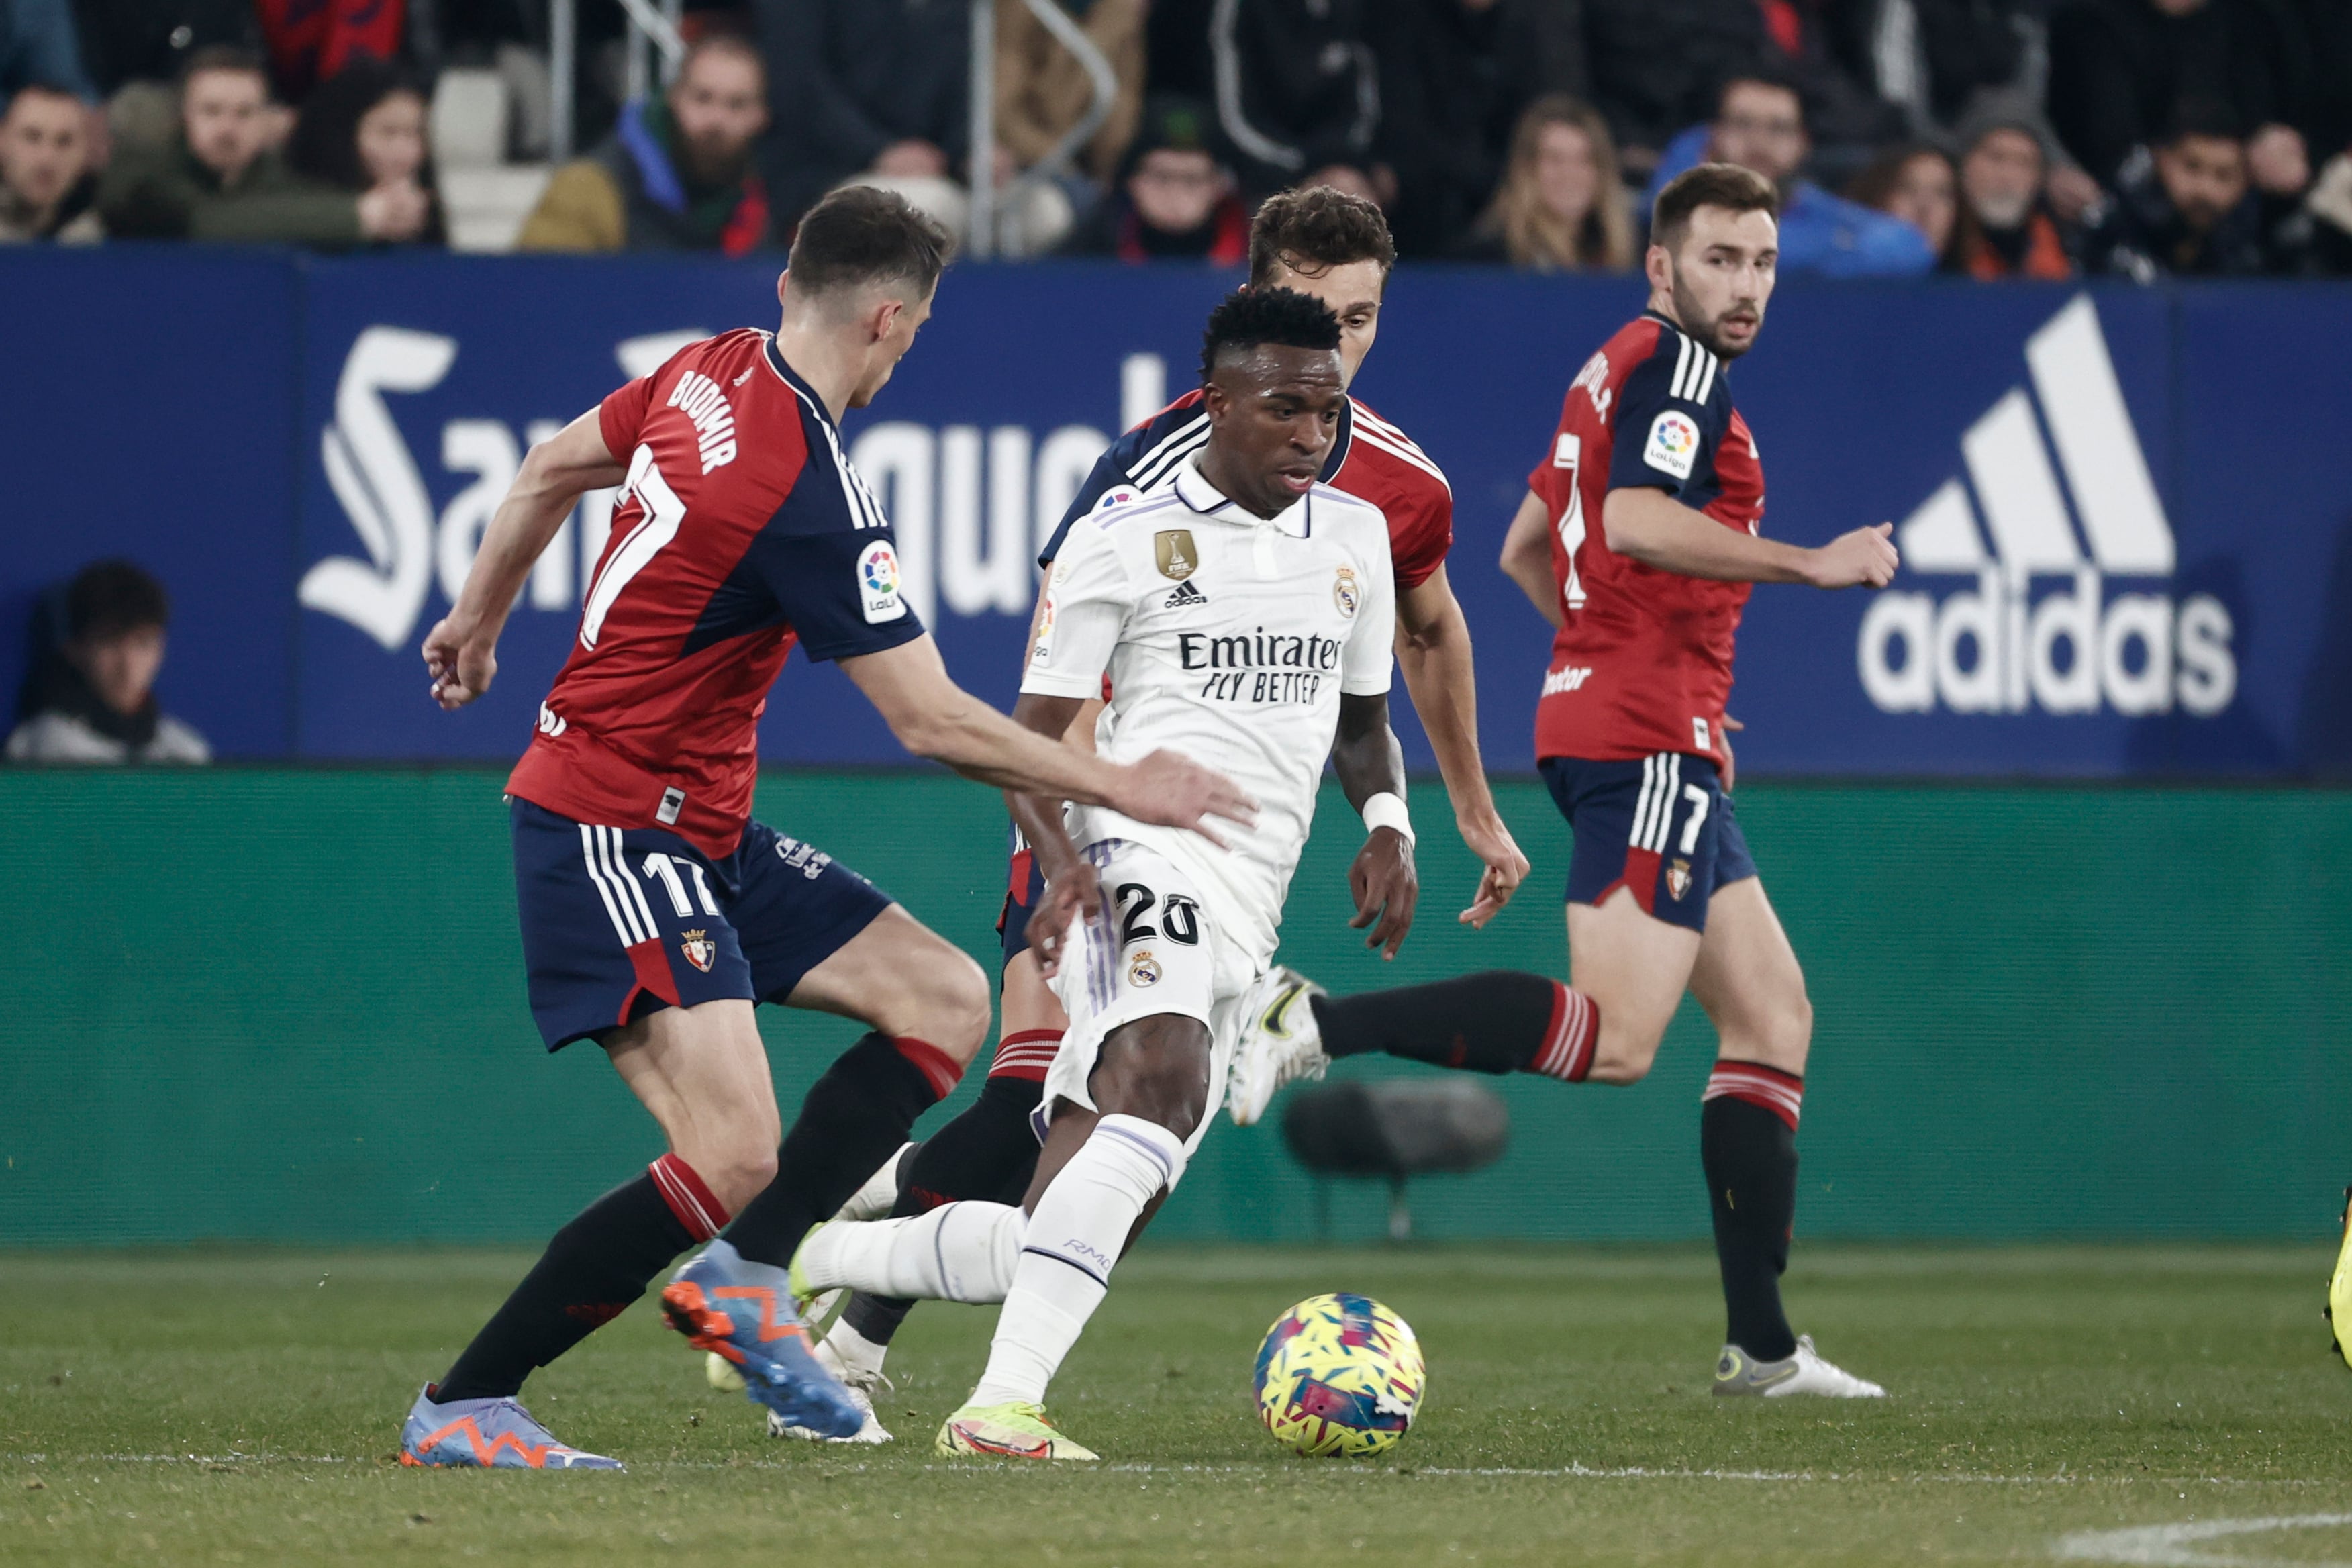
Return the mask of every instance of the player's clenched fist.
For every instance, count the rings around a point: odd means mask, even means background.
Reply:
[[[1127,769],[1122,798],[1110,803],[1121,813],[1139,822],[1194,830],[1222,848],[1225,843],[1206,824],[1206,818],[1215,816],[1246,827],[1255,822],[1257,802],[1224,775],[1206,768],[1176,752],[1163,749],[1154,751]]]
[[[1809,581],[1817,587],[1833,589],[1859,585],[1882,587],[1890,582],[1899,563],[1898,552],[1891,542],[1892,523],[1883,523],[1846,533],[1811,553]]]
[[[1103,903],[1098,873],[1092,863],[1079,858],[1050,878],[1036,907],[1028,917],[1027,940],[1039,957],[1041,973],[1050,979],[1057,973],[1066,940],[1081,914],[1090,922],[1101,916]]]
[[[455,614],[439,621],[425,639],[422,651],[431,681],[431,698],[446,710],[456,710],[481,695],[496,677],[495,641],[478,637],[459,624]]]

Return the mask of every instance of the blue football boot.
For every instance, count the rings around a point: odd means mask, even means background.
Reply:
[[[406,1420],[402,1435],[401,1464],[431,1467],[625,1469],[620,1460],[563,1446],[513,1397],[435,1401],[433,1384],[423,1388]]]
[[[698,1348],[723,1357],[742,1375],[748,1397],[795,1426],[824,1437],[852,1437],[861,1430],[866,1415],[847,1392],[820,1365],[812,1352],[784,1268],[745,1260],[730,1243],[720,1238],[683,1267],[662,1292],[661,1305],[668,1323]]]

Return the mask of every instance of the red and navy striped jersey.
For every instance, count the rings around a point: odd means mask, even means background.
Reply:
[[[1450,488],[1442,471],[1404,433],[1351,397],[1343,407],[1339,430],[1320,476],[1322,482],[1381,509],[1389,521],[1392,571],[1399,591],[1417,586],[1439,569],[1451,545],[1453,505]],[[1128,500],[1171,485],[1180,465],[1206,444],[1209,426],[1197,388],[1118,437],[1097,461],[1038,558],[1040,568],[1049,566],[1076,519],[1111,502]]]
[[[1607,492],[1624,488],[1655,488],[1727,527],[1757,533],[1765,505],[1760,459],[1753,437],[1732,404],[1726,369],[1707,349],[1653,311],[1619,330],[1586,363],[1569,388],[1550,450],[1528,479],[1552,520],[1551,558],[1564,615],[1538,708],[1537,756],[1619,761],[1674,751],[1722,760],[1720,723],[1731,687],[1736,635],[1750,585],[1706,580],[1647,566],[1610,551],[1601,521]]]
[[[604,445],[628,471],[607,544],[590,584],[573,647],[541,710],[537,735],[508,781],[508,792],[578,821],[618,827],[669,827],[714,858],[733,852],[749,816],[757,769],[757,726],[772,686],[795,642],[823,661],[885,650],[924,635],[923,625],[900,593],[894,537],[882,510],[845,457],[836,426],[814,392],[784,362],[768,333],[741,329],[687,346],[658,370],[612,393],[599,410]]]

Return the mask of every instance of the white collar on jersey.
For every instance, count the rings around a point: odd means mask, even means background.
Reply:
[[[1229,515],[1231,521],[1245,524],[1264,524],[1302,540],[1311,534],[1313,497],[1311,492],[1272,519],[1260,519],[1239,506],[1198,471],[1196,454],[1187,457],[1177,468],[1173,486],[1176,495],[1191,510],[1204,515]]]

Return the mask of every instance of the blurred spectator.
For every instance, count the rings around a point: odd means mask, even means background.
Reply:
[[[1686,169],[1708,160],[1735,163],[1772,179],[1782,192],[1779,267],[1783,274],[1810,273],[1826,277],[1913,276],[1934,270],[1937,258],[1926,237],[1908,223],[1837,196],[1797,174],[1811,151],[1802,102],[1795,89],[1783,80],[1740,75],[1724,83],[1714,123],[1690,128],[1667,145],[1643,201],[1646,211],[1666,182]]]
[[[167,147],[152,151],[123,149],[100,185],[99,206],[110,234],[119,237],[291,242],[333,247],[370,241],[404,241],[416,237],[431,216],[429,204],[415,186],[373,188],[359,197],[299,178],[268,145],[271,129],[266,75],[257,57],[222,46],[198,51],[190,58],[181,92],[180,132]]]
[[[445,243],[445,225],[430,166],[426,136],[427,104],[420,88],[400,68],[363,56],[320,85],[304,104],[288,147],[288,162],[296,174],[357,196],[378,190],[398,190],[404,202],[413,196],[425,204],[426,219],[413,238],[421,244]]]
[[[1039,163],[1083,117],[1092,100],[1092,84],[1076,58],[1058,42],[1021,0],[996,0],[996,136],[1017,167],[1026,169]],[[1145,68],[1144,42],[1146,0],[1058,0],[1062,7],[1108,60],[1118,86],[1108,115],[1087,144],[1078,150],[1078,166],[1097,183],[1107,183],[1118,169],[1140,118]]]
[[[1567,95],[1551,95],[1533,102],[1518,121],[1505,174],[1486,212],[1456,253],[1460,259],[1491,261],[1535,271],[1629,270],[1635,261],[1634,226],[1607,124],[1593,109]]]
[[[106,124],[114,146],[152,152],[170,145],[178,129],[178,86],[188,59],[198,50],[219,45],[258,50],[261,37],[251,0],[74,0],[84,61],[106,105]]]
[[[2037,41],[2035,8],[2025,0],[1831,0],[1827,20],[1833,53],[1876,97],[1899,110],[1912,137],[1941,141],[1949,135],[1979,93],[2022,85],[2030,66],[2029,42]]]
[[[1203,261],[1221,266],[1239,265],[1248,256],[1249,214],[1234,191],[1234,178],[1209,149],[1204,109],[1182,100],[1160,99],[1148,107],[1141,130],[1129,150],[1126,176],[1061,247],[1065,254],[1108,256],[1131,264],[1165,260]]]
[[[2262,202],[2252,187],[2247,150],[2225,105],[2192,99],[2179,108],[2166,136],[2126,163],[2113,197],[2098,214],[2086,242],[2086,269],[2147,282],[2163,276],[2252,276],[2272,270],[2287,258],[2275,254],[2266,236]]]
[[[2352,276],[2352,152],[2333,158],[2315,181],[2305,201],[2304,270],[2326,276]]]
[[[736,257],[769,242],[772,229],[767,192],[755,163],[755,148],[769,121],[762,58],[748,42],[731,35],[713,33],[691,46],[665,97],[625,105],[614,132],[583,159],[558,170],[520,233],[519,248],[528,250],[715,250]]]
[[[97,182],[88,169],[90,148],[89,115],[83,103],[69,93],[37,83],[18,89],[0,117],[0,243],[43,241],[86,243],[103,237],[103,230],[91,208]]]
[[[1353,168],[1392,198],[1393,174],[1373,162],[1381,113],[1380,77],[1367,29],[1373,0],[1222,0],[1213,13],[1210,40],[1219,130],[1234,153],[1236,172],[1246,193],[1259,198],[1335,164]]]
[[[1969,246],[1958,195],[1958,174],[1950,158],[1934,145],[1916,142],[1898,146],[1882,155],[1848,184],[1843,195],[1850,200],[1907,223],[1923,236],[1937,257],[1938,271],[1959,271],[1959,258]]]
[[[970,37],[968,0],[756,0],[760,50],[766,65],[772,128],[761,161],[779,230],[789,229],[819,196],[855,175],[878,174],[935,217],[950,206],[961,219],[961,193],[952,183],[967,172]]]
[[[169,608],[165,589],[151,574],[125,561],[105,561],[88,566],[73,579],[64,593],[62,637],[39,651],[19,699],[19,722],[5,742],[5,756],[10,762],[44,763],[207,763],[211,749],[197,731],[162,712],[153,688],[163,660]]]
[[[362,58],[388,64],[400,57],[407,18],[406,0],[253,0],[269,61],[275,89],[281,101],[303,105],[314,87]]]
[[[4,110],[15,93],[30,85],[45,85],[66,91],[85,101],[95,101],[96,92],[85,71],[69,0],[0,0],[0,110]]]
[[[1636,176],[1646,177],[1655,169],[1668,142],[1685,128],[1715,113],[1721,84],[1734,77],[1758,70],[1767,50],[1762,14],[1755,0],[1582,0],[1592,101],[1607,121],[1624,163]]]
[[[2049,100],[2053,122],[2063,143],[2094,177],[2112,185],[2135,148],[2154,144],[2174,104],[2192,99],[2225,105],[2240,127],[2252,127],[2242,150],[2253,186],[2274,196],[2295,196],[2309,181],[2308,150],[2293,122],[2300,112],[2305,48],[2294,16],[2277,0],[2065,0],[2051,19]]]
[[[1391,0],[1375,9],[1373,42],[1379,65],[1381,154],[1396,172],[1397,193],[1391,227],[1399,251],[1407,256],[1438,255],[1459,242],[1498,188],[1522,110],[1546,95],[1589,96],[1579,4],[1572,0]]]
[[[2066,236],[2047,197],[2053,151],[2040,117],[2029,103],[1990,98],[1961,124],[1960,191],[1963,240],[1956,268],[1983,281],[2012,278],[2064,279],[2076,273]]]

